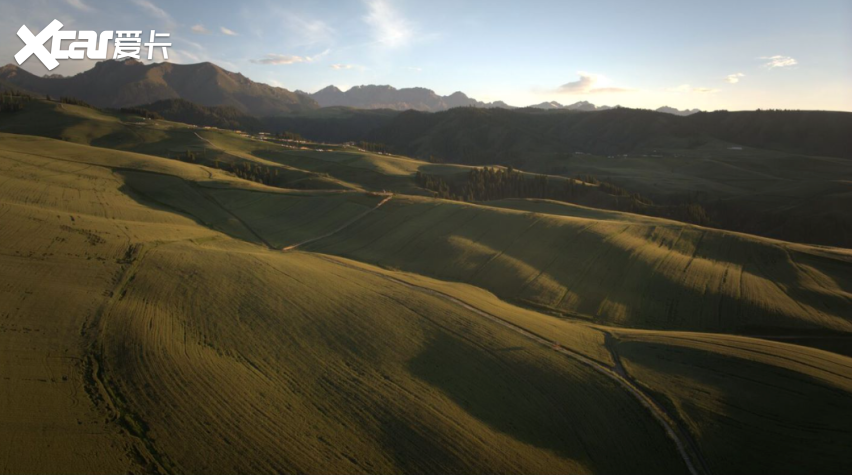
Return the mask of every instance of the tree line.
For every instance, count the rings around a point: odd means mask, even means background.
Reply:
[[[9,91],[3,91],[0,95],[0,112],[17,112],[23,110],[25,103],[33,99],[30,95]]]
[[[564,201],[571,201],[586,191],[584,186],[571,179],[559,180],[551,180],[547,175],[536,175],[524,174],[510,166],[506,168],[492,167],[473,168],[469,171],[464,182],[447,182],[442,177],[426,174],[418,171],[414,177],[419,186],[434,192],[436,196],[440,198],[464,201],[485,201],[512,198],[529,198],[550,199]]]
[[[124,107],[119,109],[120,112],[127,114],[136,115],[146,119],[155,120],[159,120],[163,119],[162,115],[156,112],[152,111],[139,107]]]
[[[356,145],[360,148],[366,151],[377,153],[390,153],[390,148],[386,145],[382,143],[374,142],[363,141],[359,141]]]
[[[554,179],[546,175],[522,173],[510,166],[506,168],[490,167],[480,167],[471,169],[463,180],[447,181],[442,177],[419,172],[415,174],[415,182],[423,188],[433,192],[435,197],[459,201],[476,202],[514,198],[546,199],[576,204],[582,204],[638,214],[667,218],[702,225],[713,225],[703,206],[690,199],[681,203],[665,205],[657,205],[652,200],[637,193],[633,193],[608,181],[603,181],[591,175],[578,175],[571,179]],[[593,195],[594,190],[611,197],[603,202]]]
[[[222,165],[217,159],[214,163],[215,168],[227,171],[240,178],[271,186],[277,186],[279,179],[278,169],[276,168],[260,165],[256,163],[248,162],[226,164]]]

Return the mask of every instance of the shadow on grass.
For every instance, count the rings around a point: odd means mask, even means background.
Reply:
[[[423,352],[408,363],[413,375],[438,388],[474,418],[520,442],[550,451],[563,458],[574,460],[596,473],[677,473],[685,471],[685,467],[663,432],[637,402],[607,379],[566,358],[563,366],[532,358],[527,351],[502,351],[494,353],[453,335],[441,332],[435,335]]]

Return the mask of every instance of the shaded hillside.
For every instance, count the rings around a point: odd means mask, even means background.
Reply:
[[[140,106],[141,109],[156,113],[168,120],[201,126],[206,126],[230,129],[257,131],[264,128],[262,121],[255,117],[244,113],[232,106],[202,106],[183,99],[168,99]]]
[[[454,162],[476,164],[496,163],[520,165],[535,153],[565,153],[577,151],[606,155],[643,151],[650,152],[656,148],[693,148],[706,142],[710,138],[755,147],[818,155],[852,158],[852,113],[815,111],[771,111],[698,113],[685,117],[652,111],[621,108],[590,113],[539,110],[531,108],[516,110],[462,108],[433,114],[408,111],[400,114],[385,126],[374,130],[367,138],[394,146],[396,152],[423,158],[432,155]]]
[[[264,118],[264,123],[269,131],[276,132],[288,131],[297,133],[309,139],[324,142],[340,143],[352,141],[359,141],[370,135],[376,130],[385,126],[401,112],[386,109],[364,110],[345,107],[329,107],[316,110],[305,111],[281,116]]]
[[[309,98],[284,89],[252,81],[241,74],[227,71],[209,62],[186,65],[163,63],[145,65],[135,60],[119,61],[109,60],[96,63],[94,68],[71,77],[37,77],[12,64],[0,68],[0,80],[35,93],[78,98],[98,107],[118,108],[150,103],[167,99],[184,99],[206,106],[231,106],[245,113],[257,116],[277,115],[288,112],[317,108],[316,102]]]

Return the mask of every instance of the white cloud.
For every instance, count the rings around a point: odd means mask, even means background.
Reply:
[[[196,24],[191,27],[191,31],[194,33],[201,34],[207,34],[210,32],[201,24]]]
[[[162,19],[170,24],[174,24],[174,21],[170,15],[162,9],[158,7],[148,0],[132,0],[135,4],[152,16]]]
[[[422,72],[422,68],[418,67],[407,67],[406,69],[410,71],[419,72],[417,73]]]
[[[222,26],[220,28],[221,33],[222,33],[228,36],[239,36],[238,33],[234,32],[234,31]]]
[[[90,6],[86,5],[82,0],[66,0],[69,5],[73,6],[73,7],[83,11],[90,11],[92,10]]]
[[[742,73],[735,73],[727,76],[725,79],[726,82],[731,84],[735,84],[739,82],[741,78],[746,76]]]
[[[688,84],[684,84],[679,86],[671,88],[666,89],[667,92],[680,93],[694,93],[703,94],[714,93],[719,92],[719,89],[710,88],[702,87],[694,87]]]
[[[286,65],[305,62],[308,60],[304,57],[295,55],[268,54],[263,59],[254,59],[250,60],[251,63],[267,65]]]
[[[328,49],[318,54],[313,56],[286,55],[278,54],[268,54],[263,58],[250,60],[250,63],[266,65],[285,65],[308,62],[313,62],[319,60],[330,52]],[[344,69],[350,69],[348,68],[341,68]],[[340,68],[334,68],[337,69],[342,69]]]
[[[579,79],[575,81],[569,82],[558,87],[554,92],[561,94],[579,94],[602,93],[612,93],[629,92],[635,90],[630,88],[610,87],[595,87],[601,80],[605,80],[604,76],[583,72],[578,72]]]
[[[367,0],[368,13],[363,19],[371,29],[371,34],[375,42],[390,48],[402,47],[410,43],[414,36],[414,29],[409,20],[404,17],[386,0]]]
[[[356,66],[355,65],[347,64],[333,64],[332,63],[331,68],[337,70],[348,70],[356,68]]]
[[[767,60],[767,61],[763,66],[770,69],[788,67],[798,65],[797,60],[789,56],[775,55],[776,56],[761,57],[758,59]]]

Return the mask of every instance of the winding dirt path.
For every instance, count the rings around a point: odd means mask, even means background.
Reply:
[[[622,365],[609,340],[605,340],[607,349],[611,352],[615,366],[610,367],[563,346],[554,341],[471,305],[457,298],[434,289],[417,285],[386,274],[350,264],[323,254],[311,253],[312,255],[332,263],[360,271],[365,272],[425,294],[436,297],[461,307],[517,333],[532,341],[569,357],[589,367],[615,381],[647,409],[662,427],[668,436],[674,443],[679,454],[692,475],[709,475],[710,471],[697,451],[697,446],[688,433],[684,433],[677,425],[677,417],[671,414],[633,381]],[[614,337],[604,332],[610,339]]]

